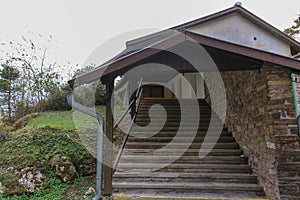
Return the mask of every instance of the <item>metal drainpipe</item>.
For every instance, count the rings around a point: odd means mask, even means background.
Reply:
[[[104,132],[103,134],[104,119],[102,115],[92,110],[85,106],[78,103],[74,100],[74,96],[73,92],[69,92],[67,96],[67,100],[69,105],[73,108],[88,115],[97,119],[99,124],[98,130],[98,134],[97,149],[98,147],[97,156],[97,163],[96,182],[96,194],[93,200],[100,200],[102,196],[102,172],[103,152],[103,140]]]
[[[298,134],[300,137],[300,120],[299,111],[298,100],[297,93],[296,82],[294,73],[291,73],[292,85],[293,95],[294,103],[295,111],[298,127]]]

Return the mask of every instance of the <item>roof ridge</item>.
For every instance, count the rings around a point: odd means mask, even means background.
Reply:
[[[158,36],[160,36],[167,32],[168,30],[181,31],[182,31],[198,24],[204,23],[205,22],[211,20],[236,12],[244,17],[253,23],[259,26],[267,31],[271,34],[289,44],[292,48],[297,49],[297,50],[294,54],[298,51],[300,51],[300,42],[289,36],[271,24],[254,14],[247,9],[236,3],[234,6],[228,8],[196,19],[179,25],[177,25],[167,29],[164,29],[160,31],[131,40],[125,43],[129,46],[145,41],[150,40]]]

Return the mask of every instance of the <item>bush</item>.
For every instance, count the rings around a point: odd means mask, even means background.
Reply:
[[[49,110],[56,111],[62,111],[71,110],[71,108],[68,103],[67,100],[67,93],[63,91],[60,90],[56,92],[51,94],[49,98],[45,101],[44,102],[40,102],[42,105],[42,110],[45,111],[51,111]]]
[[[0,142],[3,142],[8,140],[9,139],[9,135],[8,132],[0,130]]]
[[[16,103],[16,110],[14,114],[14,121],[15,121],[29,114],[34,113],[35,109],[36,108],[32,105],[26,105],[26,102],[24,101],[20,101]]]
[[[18,129],[20,129],[26,126],[30,119],[31,119],[38,116],[38,114],[34,113],[30,113],[32,114],[28,114],[22,117],[15,122],[12,127],[11,130],[14,131]]]

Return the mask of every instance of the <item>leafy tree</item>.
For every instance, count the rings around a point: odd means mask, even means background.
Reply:
[[[44,102],[43,109],[44,111],[53,110],[57,111],[70,110],[72,109],[69,105],[67,101],[67,92],[59,88],[58,90],[52,93],[51,94],[48,99]]]
[[[78,87],[75,91],[75,97],[77,101],[83,104],[88,106],[97,105],[101,105],[105,104],[105,85],[101,84],[100,81],[95,81],[95,82],[85,85]],[[74,78],[90,71],[94,69],[94,66],[89,66],[91,65],[84,67],[75,71],[73,77]],[[93,95],[95,96],[95,99],[90,98],[92,94]]]
[[[284,32],[294,38],[297,38],[298,34],[299,36],[300,30],[300,16],[299,14],[298,19],[295,19],[293,25],[291,27],[284,29]]]
[[[47,37],[49,38],[44,38],[40,35],[34,37],[35,40],[22,37],[22,41],[12,41],[5,43],[1,43],[5,48],[5,52],[3,49],[1,57],[7,60],[15,66],[18,66],[19,73],[20,96],[18,103],[18,110],[22,112],[21,116],[31,111],[31,107],[35,106],[35,111],[39,112],[43,110],[43,102],[48,98],[50,94],[55,92],[59,86],[62,79],[57,70],[61,68],[54,59],[49,58],[49,47],[51,46],[52,36]]]
[[[20,74],[17,68],[14,67],[7,64],[2,64],[1,67],[2,67],[0,71],[0,87],[1,97],[2,97],[1,101],[3,105],[7,105],[7,112],[1,112],[5,115],[3,116],[4,118],[7,114],[7,122],[10,123],[12,122],[12,113],[13,113],[12,109],[16,106],[16,102],[18,101],[17,97],[20,90],[18,83],[19,78]]]

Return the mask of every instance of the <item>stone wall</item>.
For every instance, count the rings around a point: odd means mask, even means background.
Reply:
[[[280,196],[282,200],[298,200],[300,197],[300,150],[296,150],[295,149],[291,150],[287,150],[279,151],[277,155],[277,164],[278,162],[277,171],[279,186]]]
[[[226,90],[227,102],[227,108],[226,125],[233,134],[238,142],[241,146],[245,154],[249,159],[249,163],[252,167],[255,174],[259,177],[259,181],[264,187],[267,197],[273,199],[280,199],[280,193],[286,193],[284,179],[285,175],[282,166],[284,160],[279,152],[286,150],[292,151],[299,148],[296,123],[290,74],[290,69],[278,66],[266,65],[262,67],[260,71],[239,71],[221,72]],[[280,179],[277,178],[280,171]]]
[[[299,143],[294,141],[299,141],[299,137],[293,134],[286,136],[276,136],[276,141],[277,147],[276,151],[277,171],[277,175],[279,184],[280,198],[283,200],[298,200],[300,197],[300,154]]]

